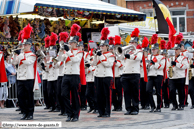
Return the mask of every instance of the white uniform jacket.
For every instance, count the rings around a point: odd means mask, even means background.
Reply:
[[[176,66],[173,66],[173,77],[171,78],[169,76],[169,79],[173,79],[185,78],[186,77],[185,73],[186,74],[185,70],[189,67],[189,64],[187,60],[187,57],[182,56],[178,56],[178,58],[173,57],[173,59],[171,60],[171,58],[169,58],[168,67],[168,69],[170,65],[171,67],[171,61],[176,61],[174,62],[176,62]]]
[[[53,60],[52,62],[52,58],[51,56],[49,62],[48,60],[46,66],[48,70],[48,77],[47,81],[54,81],[58,79],[59,69],[55,66]]]
[[[73,51],[69,50],[68,53],[67,51],[65,55],[66,55],[65,63],[64,72],[65,75],[80,75],[80,63],[82,59],[83,55],[83,51],[79,51],[77,49],[71,50]]]
[[[94,73],[96,66],[90,66],[90,67],[86,69],[86,82],[94,82]]]
[[[161,55],[158,55],[154,56],[153,54],[152,58],[153,59],[151,59],[151,55],[148,55],[148,60],[152,61],[151,60],[152,60],[156,63],[154,65],[152,64],[151,63],[149,71],[148,76],[155,76],[159,75],[163,76],[164,74],[163,70],[165,65],[165,57]]]
[[[30,51],[29,52],[25,52],[21,53],[18,55],[13,55],[13,57],[11,61],[12,64],[16,65],[18,64],[17,76],[17,80],[25,80],[34,79],[35,75],[34,73],[35,69],[36,69],[34,64],[35,64],[36,59],[36,55]]]
[[[122,62],[124,61],[118,60],[117,59],[117,63],[115,65],[115,77],[120,77],[122,74],[123,70],[123,66]]]
[[[93,61],[92,66],[96,66],[96,69],[94,73],[94,76],[99,77],[113,77],[113,74],[112,67],[115,60],[115,56],[111,53],[109,52],[105,52],[104,54],[103,52],[101,56],[96,56],[98,55],[94,56],[94,57]]]
[[[136,52],[135,53],[130,55],[130,59],[125,58],[124,61],[123,66],[124,64],[123,70],[123,74],[140,74],[140,62],[142,59],[143,53],[141,52],[144,52],[140,49],[136,49]]]

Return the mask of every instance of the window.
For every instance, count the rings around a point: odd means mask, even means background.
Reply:
[[[117,1],[116,3],[117,0],[102,0],[100,1],[106,2],[112,4],[117,5]]]
[[[184,33],[182,32],[187,32],[186,29],[186,18],[185,11],[171,11],[171,13],[173,24],[175,28],[175,31],[176,29],[177,33],[181,32]]]

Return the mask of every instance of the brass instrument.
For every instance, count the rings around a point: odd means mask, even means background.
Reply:
[[[55,64],[59,61],[59,60],[53,57],[52,60]]]
[[[169,72],[169,77],[172,78],[173,76],[174,71],[173,70],[173,66],[170,66],[169,69],[168,74]],[[173,59],[173,57],[171,57],[171,62]]]
[[[15,53],[15,51],[20,50],[24,49],[23,48],[11,49],[13,48],[8,48],[7,51],[8,54],[11,55]]]
[[[190,67],[188,72],[190,73],[188,73],[189,79],[190,81],[192,77],[192,68]],[[190,66],[192,63],[192,59],[190,59]]]
[[[116,47],[114,51],[115,51],[115,55],[119,56],[124,55],[130,53],[128,54],[133,53],[137,52],[136,51],[136,47],[133,45],[127,45],[129,46],[119,47],[121,46]]]

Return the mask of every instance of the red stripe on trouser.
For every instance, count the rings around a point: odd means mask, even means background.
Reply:
[[[110,87],[110,111],[111,111],[112,99],[112,91]]]
[[[188,95],[188,86],[186,84],[184,88],[185,90],[185,97],[184,106],[186,104]]]
[[[162,106],[162,86],[161,89],[161,100],[160,109]]]
[[[72,102],[72,95],[70,90],[70,106]]]
[[[167,87],[167,88],[168,100],[170,98],[169,93],[169,87]]]

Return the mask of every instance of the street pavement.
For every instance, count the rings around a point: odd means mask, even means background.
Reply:
[[[182,111],[171,111],[172,105],[171,106],[171,107],[167,109],[163,108],[161,113],[150,113],[149,110],[140,110],[140,111],[139,115],[131,116],[133,115],[124,115],[125,111],[123,107],[123,111],[117,112],[112,112],[110,118],[98,118],[97,116],[98,114],[87,113],[87,111],[81,111],[79,121],[77,122],[65,122],[66,118],[65,116],[58,116],[59,112],[48,112],[48,110],[44,110],[43,106],[35,108],[34,119],[35,120],[28,121],[29,123],[32,121],[50,122],[54,121],[58,121],[62,122],[62,126],[63,128],[74,129],[92,129],[99,128],[104,129],[102,128],[121,129],[194,129],[194,109],[190,109],[191,103],[189,97],[189,106],[187,107]],[[20,113],[15,111],[16,108],[7,108],[3,109],[0,109],[0,122],[5,121],[16,121],[21,122],[20,118],[22,114],[17,114]],[[26,122],[28,120],[22,120]]]

